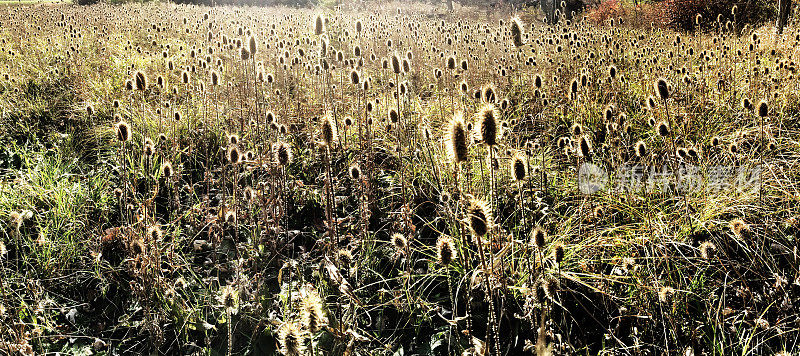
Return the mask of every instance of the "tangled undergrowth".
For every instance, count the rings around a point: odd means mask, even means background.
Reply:
[[[800,34],[794,26],[778,37],[772,27],[701,26],[714,30],[693,35],[577,19],[546,26],[535,11],[478,16],[469,8],[448,15],[426,5],[391,4],[367,10],[206,7],[167,4],[105,5],[0,8],[0,227],[0,350],[11,353],[376,355],[425,354],[517,355],[522,354],[788,354],[798,352],[800,279],[798,272],[798,88],[796,56]]]

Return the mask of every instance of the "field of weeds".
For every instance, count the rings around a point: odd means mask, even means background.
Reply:
[[[680,33],[659,27],[629,26],[616,20],[588,21],[582,14],[547,25],[539,9],[455,10],[404,2],[331,8],[211,7],[171,4],[0,6],[0,354],[406,355],[798,355],[800,284],[797,237],[800,224],[800,101],[797,65],[800,31],[791,24],[780,36],[773,25],[740,26],[723,18],[694,18],[702,32]]]

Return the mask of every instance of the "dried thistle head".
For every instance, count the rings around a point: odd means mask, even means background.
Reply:
[[[280,352],[286,356],[300,356],[305,354],[305,346],[303,341],[305,338],[305,333],[296,324],[287,322],[282,325],[278,332],[278,340],[281,346]]]
[[[130,128],[126,121],[119,121],[115,126],[116,133],[117,139],[121,142],[125,143],[129,141],[130,139]]]
[[[303,329],[309,333],[317,333],[328,322],[323,310],[323,303],[316,289],[308,285],[303,290],[303,296],[301,306],[301,317]]]
[[[468,224],[473,234],[477,237],[481,237],[487,234],[491,225],[491,214],[485,202],[477,199],[471,199],[467,210]]]
[[[519,155],[515,155],[512,160],[512,167],[513,177],[515,181],[522,181],[525,179],[527,171],[527,166],[523,158]]]
[[[407,238],[403,235],[399,233],[396,233],[391,236],[391,243],[399,253],[404,253],[408,247],[408,243]]]
[[[238,293],[235,288],[231,285],[226,285],[221,291],[219,297],[218,295],[218,300],[221,306],[232,313],[235,313],[238,306]]]
[[[330,114],[325,115],[321,122],[321,136],[323,145],[332,148],[337,138],[337,132],[336,127]]]
[[[441,236],[437,241],[436,247],[437,259],[439,263],[443,266],[449,265],[456,254],[452,238],[445,236]]]
[[[467,132],[465,126],[462,111],[457,111],[448,124],[446,135],[447,134],[446,140],[449,156],[452,162],[456,164],[466,161],[468,157]]]
[[[291,147],[287,143],[282,141],[279,141],[273,144],[273,150],[272,148],[275,163],[281,166],[285,166],[289,164],[292,160],[292,154]]]
[[[477,114],[477,125],[480,136],[483,143],[491,147],[497,145],[498,141],[497,142],[499,126],[497,121],[499,116],[499,114],[493,104],[486,104]]]

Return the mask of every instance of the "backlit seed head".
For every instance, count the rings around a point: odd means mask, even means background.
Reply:
[[[233,164],[237,164],[241,161],[241,156],[237,145],[229,145],[228,148],[227,152],[227,156],[229,163]]]
[[[491,225],[491,214],[485,202],[476,199],[472,199],[467,210],[468,224],[473,234],[477,237],[481,237],[486,235]]]
[[[499,114],[496,108],[491,104],[486,104],[477,114],[477,125],[481,140],[485,144],[491,147],[497,145],[498,131],[499,129],[497,121]]]
[[[731,230],[736,236],[740,237],[744,236],[742,235],[750,230],[749,225],[745,223],[742,219],[733,219],[729,224]]]
[[[519,18],[515,18],[510,21],[510,30],[514,46],[519,48],[523,46],[523,24]]]
[[[468,157],[467,131],[466,131],[463,119],[463,113],[458,110],[453,116],[448,125],[447,132],[446,142],[448,150],[449,156],[452,162],[457,164],[466,161]]]
[[[669,125],[664,121],[659,121],[656,126],[658,134],[663,137],[669,136],[670,132]]]
[[[315,35],[322,35],[325,31],[325,20],[322,14],[318,14],[315,19],[315,24],[314,29],[315,27]]]
[[[635,148],[636,156],[640,158],[644,158],[646,156],[647,152],[647,148],[646,143],[640,140],[636,143]]]
[[[300,356],[305,354],[305,333],[293,323],[286,322],[278,331],[278,340],[281,346],[280,352],[286,356]]]
[[[130,129],[128,124],[124,121],[120,121],[115,125],[117,138],[119,141],[124,143],[129,141],[130,139]]]
[[[525,162],[521,156],[517,155],[512,159],[512,168],[514,179],[519,182],[524,180],[526,176],[527,170],[527,166]]]
[[[324,325],[327,325],[328,321],[323,311],[323,302],[315,288],[308,284],[302,291],[301,318],[303,329],[309,333],[315,333],[321,330]]]
[[[560,264],[563,261],[564,257],[564,246],[559,243],[554,246],[553,251],[553,255],[555,262]]]
[[[408,242],[405,236],[399,233],[396,233],[391,236],[391,243],[395,248],[398,252],[403,253],[406,249],[408,246]]]
[[[665,78],[658,78],[654,84],[654,88],[656,92],[661,100],[667,100],[669,97],[669,86]]]
[[[758,115],[763,118],[764,116],[765,118],[768,114],[768,105],[765,100],[764,102],[763,100],[759,103],[758,108]]]
[[[532,241],[531,241],[536,248],[540,250],[543,249],[547,238],[547,234],[545,230],[538,226],[533,229],[531,237]]]
[[[147,90],[148,82],[146,74],[140,71],[136,71],[134,75],[134,82],[136,90],[141,91]]]
[[[452,238],[445,236],[441,236],[437,241],[436,247],[437,257],[438,262],[443,266],[447,266],[451,263],[453,258],[456,254]]]
[[[321,136],[323,144],[328,147],[332,147],[337,138],[337,134],[336,127],[334,123],[330,114],[324,116],[321,123]]]
[[[280,141],[273,144],[273,151],[274,159],[275,163],[281,166],[286,166],[291,162],[292,158],[292,154],[291,147],[285,142]]]
[[[354,164],[349,167],[348,172],[348,173],[351,178],[352,179],[356,181],[360,179],[361,175],[361,171],[360,167],[356,164]]]

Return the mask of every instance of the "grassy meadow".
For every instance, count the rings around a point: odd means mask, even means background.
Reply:
[[[739,25],[734,8],[726,16],[693,19],[701,30],[691,33],[613,18],[598,23],[581,14],[547,25],[539,8],[485,10],[458,6],[451,14],[439,5],[381,2],[314,8],[205,6],[167,4],[0,6],[0,354],[133,355],[797,355],[800,350],[800,272],[797,241],[800,215],[800,88],[797,67],[800,31],[792,24],[779,35],[773,24]]]

